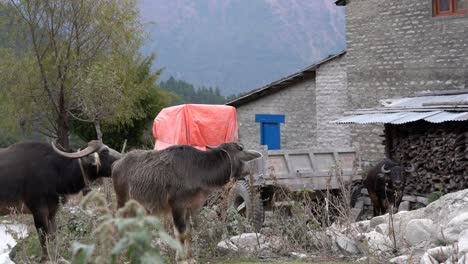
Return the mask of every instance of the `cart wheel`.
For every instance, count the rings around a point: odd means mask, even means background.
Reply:
[[[357,182],[353,182],[353,187],[352,185],[351,193],[350,206],[353,207],[354,207],[358,199],[358,198],[362,196],[361,191],[364,188],[363,183],[362,181],[355,181]]]
[[[248,182],[244,180],[239,180],[231,190],[230,190],[228,198],[228,206],[235,208],[239,214],[249,219],[254,228],[258,232],[261,228],[264,221],[264,211],[262,202],[260,194],[256,188],[252,186],[250,186]]]

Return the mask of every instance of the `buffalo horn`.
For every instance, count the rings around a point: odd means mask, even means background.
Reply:
[[[381,172],[385,174],[390,172],[392,170],[386,170],[385,168],[385,164],[383,164],[381,168]]]
[[[405,170],[406,172],[410,173],[415,171],[415,166],[412,164],[411,163],[409,168],[408,166]]]
[[[88,142],[88,147],[87,147],[84,149],[77,152],[71,153],[64,152],[58,149],[53,142],[51,143],[54,150],[56,152],[61,155],[65,157],[72,158],[80,158],[88,155],[92,153],[97,151],[102,146],[102,142],[95,140]]]

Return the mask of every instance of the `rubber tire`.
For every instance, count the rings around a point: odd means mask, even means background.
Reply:
[[[245,201],[245,212],[246,216],[249,220],[256,232],[260,231],[264,221],[264,210],[263,205],[259,191],[254,187],[249,185],[247,181],[243,180],[239,180],[231,189],[228,196],[228,203],[227,203],[229,207],[238,208],[238,206],[242,204],[243,201]]]
[[[351,194],[350,205],[352,208],[354,207],[359,197],[363,196],[363,194],[361,194],[361,190],[366,187],[364,186],[362,181],[355,181],[357,182],[353,182],[353,186],[351,190]]]

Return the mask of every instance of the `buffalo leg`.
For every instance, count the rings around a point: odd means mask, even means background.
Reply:
[[[56,198],[52,198],[48,203],[48,219],[50,235],[51,240],[53,240],[55,239],[56,229],[56,214],[58,210],[59,206],[59,202],[58,197]]]
[[[187,210],[186,213],[185,221],[186,223],[186,238],[185,243],[184,245],[186,254],[188,261],[189,264],[195,264],[196,262],[193,257],[192,246],[192,233],[191,214],[191,210]]]
[[[48,208],[44,207],[39,207],[41,208],[35,208],[30,211],[32,211],[35,225],[38,235],[41,247],[42,252],[41,261],[42,262],[49,260],[49,255],[47,245],[47,241],[49,233],[50,233],[48,215],[49,215]]]
[[[187,236],[187,224],[186,220],[187,210],[185,209],[173,209],[172,214],[174,226],[174,231],[176,239],[180,242],[180,244],[182,247],[183,252],[177,252],[177,256],[176,257],[177,263],[187,263],[189,262],[183,260],[187,259],[187,252],[184,250]]]
[[[377,194],[373,192],[369,192],[369,194],[373,208],[374,216],[379,216],[381,213],[381,205],[380,200],[377,195]]]

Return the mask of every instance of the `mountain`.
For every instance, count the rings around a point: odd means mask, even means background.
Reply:
[[[224,95],[244,92],[272,82],[297,71],[345,48],[344,8],[335,6],[333,0],[164,0],[140,0],[141,14],[151,39],[144,47],[144,53],[153,52],[157,53],[156,68],[165,68],[162,77],[164,79],[173,76],[177,79],[184,80],[197,86],[219,87]]]

